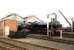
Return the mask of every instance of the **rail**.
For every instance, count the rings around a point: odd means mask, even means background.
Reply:
[[[42,46],[40,46],[32,44],[21,42],[9,39],[5,38],[0,38],[0,42],[5,43],[11,46],[10,47],[10,48],[14,48],[16,50],[36,50],[34,49],[39,50],[59,50],[61,49],[54,48],[50,48]]]
[[[3,41],[4,40],[6,41],[5,39],[0,39],[0,47],[2,50],[31,50],[31,49],[24,48],[19,46],[16,46],[12,44]],[[1,41],[2,40],[2,41]],[[14,42],[13,42],[14,43]]]

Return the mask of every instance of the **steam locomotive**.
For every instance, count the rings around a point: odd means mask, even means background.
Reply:
[[[17,32],[13,32],[11,31],[9,35],[9,37],[14,38],[18,38],[25,37],[29,34],[45,34],[46,36],[47,32],[47,24],[45,23],[34,22],[29,25],[23,24],[25,25],[22,24],[17,26],[19,27],[17,29],[19,30]],[[57,22],[50,22],[49,25],[49,30],[50,30],[52,26],[54,30],[54,34],[55,32],[55,30],[62,27],[63,26],[59,23],[61,22],[55,21]]]

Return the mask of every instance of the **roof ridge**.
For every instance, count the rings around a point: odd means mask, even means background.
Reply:
[[[9,14],[5,17],[4,17],[0,19],[4,19],[13,15],[21,17],[23,19],[25,19],[16,13],[11,13]]]

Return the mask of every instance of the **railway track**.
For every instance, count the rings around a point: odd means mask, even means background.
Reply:
[[[6,47],[11,49],[12,50],[58,50],[60,49],[51,48],[40,46],[35,45],[26,43],[21,42],[17,41],[7,38],[0,38],[0,46],[4,47],[2,48]]]
[[[18,46],[12,44],[7,41],[8,40],[3,38],[1,39],[0,40],[0,48],[3,48],[3,50],[29,50],[29,49]],[[14,43],[14,42],[13,41],[13,43]],[[16,44],[17,44],[17,43],[16,42]]]
[[[3,49],[7,50],[5,49],[13,50],[17,50],[18,48],[5,43],[4,43],[0,41],[0,50],[5,50]]]
[[[28,37],[33,38],[45,40],[49,41],[53,41],[63,43],[74,45],[74,40],[69,40],[56,38],[55,37],[51,38],[49,38],[45,35],[35,34],[30,34],[32,35],[28,35]]]

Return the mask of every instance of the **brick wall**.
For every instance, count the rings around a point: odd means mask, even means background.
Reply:
[[[9,26],[10,30],[11,31],[12,31],[16,32],[17,30],[17,24],[16,20],[10,20],[8,19],[4,21],[4,26]]]
[[[0,21],[0,36],[1,36],[5,35],[4,31],[5,33],[4,27],[7,26],[11,29],[9,30],[12,31],[16,32],[17,30],[17,24],[16,20],[13,20],[7,19],[3,21]],[[3,33],[4,33],[4,34],[3,35]]]

